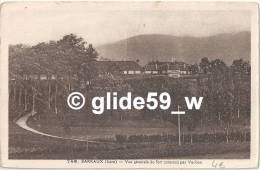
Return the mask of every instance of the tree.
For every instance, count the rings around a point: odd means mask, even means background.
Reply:
[[[46,102],[48,107],[51,108],[51,102],[54,97],[55,103],[55,112],[61,108],[57,108],[56,101],[60,92],[64,94],[68,93],[70,89],[72,83],[76,82],[74,81],[72,82],[72,76],[78,77],[82,80],[89,81],[95,77],[94,75],[96,74],[94,62],[97,60],[98,54],[93,47],[92,44],[88,44],[82,38],[77,36],[73,34],[63,36],[61,40],[55,41],[45,42],[39,43],[31,47],[26,45],[21,44],[15,45],[11,45],[9,49],[9,56],[10,74],[21,78],[25,75],[38,74],[46,74],[50,77],[55,73],[56,80],[54,84],[54,88],[52,88],[52,81],[48,81],[48,86],[44,87],[36,80],[32,80],[34,83],[31,84],[29,88],[24,90],[25,95],[24,99],[26,103],[30,103],[29,96],[32,96],[33,110],[35,110],[37,96],[36,95],[36,91],[48,91],[48,95],[44,96],[39,96],[42,98],[46,97],[49,102]],[[21,91],[19,92],[16,85],[13,85],[14,89],[12,90],[14,95],[14,100],[19,99],[18,101],[21,105]],[[53,90],[55,91],[53,96],[51,95]],[[62,77],[62,80],[56,77]],[[32,89],[32,92],[29,91],[28,89]],[[33,92],[33,96],[29,94]],[[26,104],[25,109],[28,109]]]
[[[248,61],[243,61],[243,59],[238,59],[240,60],[234,60],[231,66],[231,68],[234,74],[240,74],[238,75],[246,74],[250,74],[251,70],[251,69],[250,65]]]
[[[28,70],[27,66],[27,62],[28,62],[33,59],[34,54],[30,46],[28,46],[23,44],[20,44],[16,45],[11,45],[9,48],[9,64],[10,72],[8,72],[12,74],[16,74],[20,76],[21,76],[27,72]]]
[[[57,42],[59,50],[59,54],[65,59],[66,63],[66,65],[70,66],[70,77],[74,74],[76,74],[78,78],[85,81],[91,79],[96,76],[94,74],[96,73],[95,68],[92,63],[95,62],[97,58],[98,54],[91,44],[87,45],[87,42],[84,41],[83,38],[77,36],[73,34],[68,34],[70,35],[65,35],[62,39]]]
[[[191,73],[192,74],[197,74],[199,71],[199,66],[197,64],[193,64],[189,66],[189,70]]]
[[[202,58],[200,64],[199,63],[200,68],[204,74],[207,74],[210,70],[210,62],[208,58],[207,57],[203,57],[205,58]]]
[[[227,67],[225,63],[223,63],[225,62],[219,59],[216,59],[210,62],[210,69],[213,74],[221,74],[226,72],[227,71]]]
[[[250,77],[251,69],[250,65],[248,61],[244,61],[241,59],[238,60],[234,60],[231,66],[232,76],[234,87],[234,95],[235,97],[234,104],[237,117],[239,120],[241,113],[240,113],[242,105],[242,104],[241,100],[243,99],[242,96],[241,91],[245,91],[245,89],[243,89],[243,84],[245,84],[244,81],[248,82],[250,87]],[[245,105],[250,105],[250,100],[249,102],[250,95],[248,95],[249,97],[246,101],[247,104]],[[249,77],[249,81],[248,81],[248,77]],[[247,110],[250,110],[250,106],[249,109]]]

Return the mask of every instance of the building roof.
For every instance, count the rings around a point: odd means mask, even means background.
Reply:
[[[106,72],[123,71],[133,71],[131,70],[137,71],[141,71],[142,69],[142,68],[139,64],[134,61],[96,61],[95,64],[99,72]]]
[[[147,71],[158,71],[158,64],[156,67],[156,64],[147,64],[149,65],[145,65],[144,69]]]
[[[162,62],[156,61],[158,62],[151,62],[146,65],[145,66],[145,70],[149,71],[158,70],[187,70],[187,64],[183,62],[173,61],[175,62]]]

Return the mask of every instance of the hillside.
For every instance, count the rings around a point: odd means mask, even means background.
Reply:
[[[198,63],[202,57],[207,57],[211,59],[219,58],[224,60],[227,64],[231,64],[233,60],[241,58],[246,60],[250,60],[250,32],[238,32],[240,33],[228,34],[220,34],[212,36],[206,37],[179,37],[170,35],[154,34],[150,34],[140,35],[132,37],[112,43],[99,46],[97,48],[98,53],[103,57],[113,60],[135,60],[139,59],[141,64],[145,64],[150,61],[154,60],[167,61],[171,61],[173,57],[178,60],[180,60],[189,63]]]

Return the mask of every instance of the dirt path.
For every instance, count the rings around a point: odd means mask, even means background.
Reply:
[[[96,143],[109,143],[107,142],[100,142],[94,141],[83,139],[71,138],[58,136],[52,135],[38,131],[28,126],[27,123],[28,119],[32,116],[32,113],[29,113],[25,114],[26,115],[20,117],[16,122],[17,125],[22,128],[26,130],[39,135],[46,136],[59,139],[69,140],[85,142]]]

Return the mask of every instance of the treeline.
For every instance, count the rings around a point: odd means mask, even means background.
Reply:
[[[202,121],[203,119],[216,120],[217,119],[221,126],[223,122],[227,127],[232,125],[233,121],[242,119],[246,120],[250,120],[251,88],[251,69],[250,65],[248,61],[243,61],[242,59],[234,60],[231,66],[227,66],[224,62],[218,59],[211,61],[204,57],[201,61],[200,66],[202,69],[204,74],[209,74],[207,79],[198,81],[197,86],[199,90],[198,93],[199,95],[205,97],[200,120]]]
[[[68,77],[69,81],[76,77],[81,80],[89,80],[96,76],[95,66],[94,68],[93,62],[97,60],[98,54],[94,48],[92,44],[88,44],[84,39],[73,34],[69,34],[64,36],[58,41],[43,42],[33,46],[29,46],[21,44],[15,45],[11,45],[9,48],[9,63],[10,77],[15,76],[22,76],[26,74],[54,74],[58,76],[64,76]]]
[[[166,91],[173,95],[173,99],[176,103],[172,105],[170,109],[166,111],[159,110],[151,111],[145,109],[141,111],[139,119],[151,119],[156,118],[173,122],[177,125],[177,120],[175,116],[169,114],[171,110],[177,110],[177,105],[188,114],[181,116],[182,124],[188,131],[192,131],[199,127],[203,128],[215,125],[222,128],[227,128],[238,122],[241,125],[248,125],[249,123],[241,120],[250,120],[250,95],[251,78],[250,80],[251,68],[249,62],[241,59],[234,60],[231,66],[226,65],[222,60],[216,59],[211,61],[207,58],[202,58],[199,64],[195,64],[191,65],[193,75],[195,76],[188,79],[183,78],[177,79],[173,79],[166,76],[160,77],[152,77],[140,79],[131,79],[121,80],[119,86],[126,86],[122,93],[129,91],[130,87],[134,95],[146,97],[148,92],[154,91],[159,92]],[[47,43],[40,43],[34,46],[16,45],[9,46],[9,69],[10,77],[14,75],[21,76],[11,83],[9,88],[10,99],[20,107],[27,111],[32,110],[43,110],[48,108],[57,114],[67,112],[66,107],[66,97],[74,83],[78,85],[77,80],[90,81],[96,77],[97,72],[94,63],[97,60],[98,54],[92,45],[87,43],[81,38],[73,34],[70,34],[57,41],[51,41]],[[21,77],[25,74],[42,72],[70,77],[68,79],[60,81],[56,79],[55,81],[49,81],[44,83],[32,81],[23,82]],[[188,111],[183,96],[204,96],[202,107],[199,111]],[[85,96],[89,96],[102,93],[94,89],[90,90],[88,89],[83,92]],[[127,119],[125,117],[132,117],[122,115],[119,120]],[[112,119],[115,114],[110,113]],[[109,86],[109,83],[103,83],[104,85]],[[75,75],[79,79],[73,79]],[[64,117],[65,122],[68,120]]]
[[[23,45],[25,44],[11,45],[9,47],[9,80],[15,80],[10,82],[9,85],[10,107],[16,107],[27,112],[31,111],[37,113],[47,109],[49,112],[58,114],[64,111],[65,102],[64,101],[69,92],[73,90],[73,86],[79,84],[79,81],[90,82],[96,75],[95,67],[93,63],[97,60],[98,54],[92,44],[86,42],[84,39],[73,34],[63,36],[60,40],[39,43],[33,46]],[[55,76],[55,80],[51,81],[51,77],[47,79],[50,81],[42,82],[31,79],[26,79],[25,75],[40,75],[43,74],[49,76]],[[10,115],[13,119],[19,115]],[[65,77],[65,79],[61,79],[61,77]]]
[[[248,61],[243,61],[242,59],[234,60],[232,66],[227,66],[222,60],[218,59],[210,61],[206,58],[202,58],[200,63],[198,64],[203,73],[187,78],[172,79],[168,77],[155,77],[147,78],[142,81],[129,80],[128,82],[136,93],[136,95],[146,96],[149,91],[161,92],[166,91],[172,95],[172,104],[170,109],[166,111],[163,111],[159,109],[152,111],[144,109],[142,112],[143,119],[147,119],[156,117],[160,119],[174,122],[177,126],[177,116],[170,115],[170,111],[177,110],[178,105],[186,114],[181,116],[182,125],[185,131],[193,131],[197,128],[210,130],[215,129],[220,129],[224,130],[237,125],[241,127],[250,126],[251,84],[250,71],[251,69]],[[195,96],[200,96],[204,97],[201,108],[200,110],[188,110],[184,98],[186,96],[190,97]]]
[[[196,62],[195,64],[191,64],[189,68],[192,73],[195,74],[199,73],[208,74],[210,73],[215,74],[220,74],[224,72],[230,71],[234,73],[245,75],[250,75],[251,69],[249,61],[245,61],[242,59],[240,59],[234,60],[231,66],[226,65],[226,64],[223,60],[219,59],[215,59],[211,61],[206,57],[203,57],[198,65]]]
[[[226,131],[225,133],[221,132],[210,133],[194,134],[192,133],[188,134],[184,134],[184,133],[180,135],[181,143],[184,144],[205,143],[220,143],[239,142],[243,142],[250,141],[250,132],[244,131],[232,131],[230,132]],[[124,135],[116,135],[115,138],[116,142],[121,143],[129,142],[131,143],[152,142],[161,142],[178,143],[178,139],[179,137],[178,135],[166,134],[159,134],[157,135],[128,135],[130,136]]]

